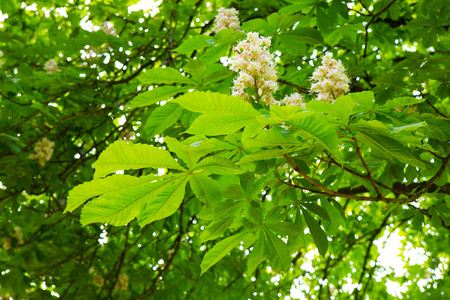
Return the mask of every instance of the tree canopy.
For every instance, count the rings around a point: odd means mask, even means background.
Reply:
[[[13,299],[388,299],[405,298],[442,299],[450,297],[450,148],[449,75],[450,65],[450,2],[443,0],[335,0],[231,1],[45,0],[25,1],[1,0],[0,7],[0,298]]]

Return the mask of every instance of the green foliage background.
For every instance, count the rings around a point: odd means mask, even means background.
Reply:
[[[135,0],[95,1],[0,1],[0,49],[3,53],[0,75],[0,297],[8,299],[275,299],[290,296],[295,299],[391,299],[401,295],[407,298],[442,299],[449,298],[450,192],[448,165],[449,157],[449,136],[450,4],[445,0],[277,1],[162,1],[158,11],[129,11]],[[307,100],[306,110],[295,107],[261,107],[229,96],[234,74],[219,62],[221,57],[232,55],[232,46],[246,35],[230,29],[211,34],[213,20],[219,7],[238,8],[243,29],[272,37],[272,51],[279,50],[277,67],[280,87],[276,99],[299,91]],[[352,79],[351,92],[332,104],[319,102],[309,93],[311,74],[325,52],[342,61]],[[383,236],[402,236],[400,248],[406,271],[400,277],[379,263],[380,250],[375,244]],[[29,157],[37,143],[45,137],[55,142],[53,157],[44,166]],[[48,75],[42,68],[49,59],[56,59],[60,71]],[[413,247],[428,258],[417,265],[406,252]],[[99,29],[104,20],[113,23],[118,36],[110,35]],[[396,296],[386,290],[394,282],[403,288]],[[126,143],[123,139],[135,131],[135,140]],[[94,26],[88,31],[79,25]]]

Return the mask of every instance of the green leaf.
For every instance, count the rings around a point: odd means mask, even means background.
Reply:
[[[222,135],[226,135],[234,133],[246,126],[253,124],[257,124],[254,116],[240,115],[214,115],[203,115],[197,118],[190,127],[187,131],[188,133],[202,135],[213,136]]]
[[[300,43],[303,44],[310,44],[312,45],[319,44],[323,43],[323,38],[321,34],[317,29],[312,28],[308,28],[304,27],[306,28],[297,28],[294,30],[284,32],[278,35],[283,41],[285,41],[289,39],[295,40]]]
[[[330,152],[340,161],[339,157],[337,153],[338,143],[338,137],[335,128],[330,125],[327,121],[321,118],[316,115],[312,115],[305,118],[300,118],[287,121],[287,124],[291,125],[295,129],[299,131],[307,137],[311,137],[317,140],[321,144]]]
[[[326,209],[321,206],[317,205],[319,204],[308,202],[302,202],[301,205],[302,206],[306,208],[310,211],[311,211],[327,221],[331,222],[330,216],[328,214]]]
[[[370,111],[373,109],[374,103],[374,96],[373,92],[369,91],[363,91],[365,92],[352,93],[345,96],[343,97],[350,97],[357,106],[356,106],[355,110]]]
[[[153,222],[170,216],[176,212],[183,200],[185,192],[185,187],[188,180],[188,176],[183,178],[180,178],[173,181],[159,193],[157,197],[148,203],[147,203],[145,208],[138,216],[138,224],[142,227]]]
[[[216,150],[213,144],[208,140],[201,140],[191,144],[186,145],[182,143],[176,139],[171,137],[164,137],[165,141],[169,148],[169,150],[177,154],[177,156],[181,159],[187,164],[190,169],[192,169],[200,158]]]
[[[256,18],[258,19],[253,19],[245,22],[242,24],[241,29],[248,32],[254,32],[269,33],[273,35],[274,31],[267,21],[263,20],[264,19]]]
[[[285,122],[289,120],[304,117],[306,117],[310,115],[310,113],[306,112],[302,108],[295,106],[288,105],[286,106],[277,106],[273,105],[275,106],[271,106],[270,113],[270,119],[266,121],[281,123]]]
[[[277,36],[279,39],[281,44],[289,53],[293,55],[297,55],[304,54],[306,49],[305,45],[308,44],[314,45],[323,43],[323,39],[321,34],[318,30],[311,28],[296,28],[295,30],[287,31],[283,32]]]
[[[214,45],[214,41],[210,36],[202,35],[197,35],[187,39],[183,40],[182,44],[173,51],[182,54],[188,54],[193,51],[196,50],[201,50],[207,47],[210,47]]]
[[[205,229],[200,236],[200,242],[203,243],[210,240],[216,239],[219,237],[228,229],[232,222],[234,218],[234,216],[230,216],[230,217],[222,219],[212,223],[205,228]]]
[[[169,102],[162,106],[156,108],[149,117],[144,127],[144,129],[147,135],[152,136],[157,134],[161,135],[164,131],[175,123],[181,116],[183,111],[182,107],[175,103]]]
[[[327,237],[325,233],[318,223],[306,210],[302,209],[303,213],[305,217],[306,223],[320,254],[324,257],[327,251],[328,247],[328,242]]]
[[[196,112],[214,114],[252,116],[260,116],[259,112],[252,108],[251,104],[247,103],[241,98],[218,93],[193,91],[195,92],[186,94],[173,100],[188,110]]]
[[[206,253],[202,261],[201,266],[201,275],[207,271],[211,267],[219,261],[226,255],[234,248],[238,246],[243,239],[252,234],[245,232],[240,232],[223,240],[215,245],[215,246]]]
[[[207,49],[203,55],[198,58],[202,60],[209,64],[217,62],[221,57],[228,56],[229,51],[231,46],[231,42],[220,42],[216,41],[218,44],[213,47]]]
[[[321,112],[326,113],[335,117],[340,120],[344,124],[348,124],[349,117],[352,112],[354,104],[352,97],[346,96],[339,97],[333,104],[317,100],[312,100],[306,104],[306,109],[308,109],[317,112]]]
[[[427,125],[427,123],[425,122],[418,122],[420,123],[416,123],[403,126],[395,127],[389,127],[390,132],[393,133],[397,133],[403,131],[415,131],[417,128],[422,127]]]
[[[264,228],[264,234],[267,253],[271,266],[274,270],[281,271],[287,271],[289,268],[291,262],[289,252],[287,245],[274,234],[270,231]]]
[[[273,32],[281,31],[291,26],[298,21],[299,21],[300,17],[299,15],[287,14],[281,14],[281,15],[277,12],[276,12],[271,14],[271,15],[267,17],[268,24],[270,25],[273,30]]]
[[[165,86],[159,87],[143,93],[134,98],[130,103],[130,108],[133,108],[149,106],[161,101],[164,101],[174,96],[179,93],[183,93],[189,89],[185,87],[179,87],[167,85]]]
[[[155,68],[148,70],[144,73],[143,73],[137,78],[144,84],[162,84],[181,83],[193,85],[197,84],[196,82],[187,77],[182,75],[178,70],[168,67],[165,68]]]
[[[246,204],[246,201],[227,201],[219,203],[213,210],[212,210],[204,206],[204,208],[198,215],[199,218],[206,220],[213,220],[217,219],[226,218],[234,214],[238,214]]]
[[[338,209],[329,202],[328,200],[324,199],[324,200],[320,202],[323,203],[327,211],[330,218],[333,229],[333,234],[335,234],[338,232],[340,225],[344,223],[346,221],[345,220]]]
[[[266,223],[265,226],[266,227],[270,229],[276,233],[282,235],[296,235],[301,233],[300,229],[296,224],[288,222],[279,222],[275,223]]]
[[[153,182],[156,176],[150,175],[131,180],[130,176],[121,179],[128,184],[126,187],[116,188],[112,191],[104,194],[98,198],[94,199],[86,204],[83,208],[80,221],[84,225],[97,222],[104,223],[108,223],[116,226],[120,226],[130,222],[142,212],[146,203],[155,199],[158,193],[178,179],[170,179]],[[122,175],[116,175],[119,177],[125,177]]]
[[[281,155],[286,154],[297,151],[300,149],[298,148],[290,148],[288,149],[274,149],[257,151],[257,152],[247,155],[246,155],[239,160],[238,165],[253,162],[262,160],[266,160],[277,157]]]
[[[118,140],[112,144],[100,154],[99,158],[93,165],[96,170],[94,175],[94,179],[99,178],[115,171],[122,170],[149,168],[163,168],[184,170],[172,157],[169,152],[155,147],[142,144],[132,144],[122,140]]]
[[[379,149],[385,156],[387,158],[391,160],[395,158],[404,163],[413,165],[414,166],[422,168],[426,168],[426,165],[420,160],[410,153],[409,149],[405,147],[400,143],[392,138],[387,136],[366,130],[360,130],[358,132],[357,136],[358,136],[365,141],[371,145]]]
[[[259,264],[265,260],[266,260],[265,248],[265,241],[264,237],[263,232],[264,231],[260,230],[259,238],[257,240],[254,246],[253,245],[253,249],[250,253],[247,260],[247,275],[251,274],[255,271]]]
[[[424,102],[426,99],[423,98],[421,99],[416,98],[412,97],[400,97],[390,100],[386,101],[386,103],[378,108],[381,109],[389,109],[406,106],[412,105]]]
[[[201,60],[196,59],[198,60],[190,60],[183,68],[185,71],[192,75],[192,76],[196,81],[200,83],[202,80],[203,76],[207,69],[207,63]]]
[[[214,206],[218,204],[222,198],[222,187],[214,180],[210,178],[204,174],[198,173],[193,173],[190,177],[190,185],[195,195],[200,199],[205,201],[210,206]]]
[[[278,128],[272,128],[267,130],[264,130],[254,138],[250,139],[246,139],[244,142],[244,146],[248,148],[276,147],[281,146],[289,147],[290,146],[304,145],[305,142],[299,141],[297,137],[291,134],[285,134]]]
[[[230,199],[246,199],[244,195],[240,185],[238,184],[234,184],[224,189],[223,194],[224,197]]]
[[[316,6],[317,11],[316,15],[317,19],[317,26],[321,32],[326,32],[330,26],[330,22],[329,18],[322,9],[318,6]]]
[[[90,181],[79,185],[72,189],[69,193],[67,201],[67,206],[64,212],[72,212],[86,201],[91,198],[124,189],[128,187],[133,186],[133,184],[139,184],[139,178],[133,176],[127,175],[113,175],[105,178]],[[156,180],[154,176],[152,176],[152,180]]]
[[[197,164],[192,170],[194,172],[201,171],[205,171],[214,174],[227,175],[240,174],[244,172],[232,162],[228,160],[218,156],[209,156],[204,159]]]

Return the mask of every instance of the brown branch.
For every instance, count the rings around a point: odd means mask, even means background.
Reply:
[[[371,172],[364,159],[363,158],[359,145],[357,141],[356,137],[353,138],[356,149],[356,151],[363,165],[367,172],[367,176],[369,180],[374,188],[378,196],[378,197],[382,197],[381,193],[378,187],[375,183],[373,178],[372,177]]]
[[[280,79],[278,79],[278,83],[279,82],[283,84],[285,84],[295,88],[300,92],[304,93],[308,93],[308,95],[310,91],[307,89],[299,86],[290,82]]]
[[[439,111],[428,99],[426,99],[426,103],[432,107],[435,112],[443,117],[447,118],[449,117]]]

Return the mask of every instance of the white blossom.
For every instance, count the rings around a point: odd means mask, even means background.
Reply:
[[[285,105],[296,106],[298,106],[304,109],[305,108],[305,104],[303,101],[304,97],[298,93],[294,93],[290,95],[285,97],[282,101]]]
[[[222,7],[218,9],[218,13],[215,19],[213,30],[216,33],[223,29],[234,29],[239,30],[240,28],[240,21],[238,16],[238,12],[235,8],[227,9],[226,9]]]
[[[58,72],[62,70],[58,69],[57,63],[54,59],[50,59],[44,66],[44,70],[49,74],[56,72]]]
[[[111,22],[107,21],[106,21],[102,23],[101,28],[107,35],[117,36],[116,31],[113,24]]]
[[[336,60],[331,58],[331,54],[328,54],[322,57],[322,65],[315,69],[312,79],[317,82],[312,84],[311,91],[317,94],[317,99],[327,102],[332,102],[337,98],[343,95],[349,91],[349,86],[350,80],[346,74],[345,69],[342,64],[341,60]]]
[[[277,75],[275,68],[274,56],[268,51],[271,43],[270,38],[260,37],[258,33],[254,32],[249,32],[245,40],[241,41],[234,49],[235,53],[234,59],[230,59],[230,69],[234,71],[239,72],[237,77],[234,80],[234,85],[232,89],[232,95],[241,97],[245,100],[252,100],[257,101],[257,97],[263,102],[270,105],[279,104],[272,95],[278,90]],[[255,91],[255,95],[250,96],[243,90],[246,88],[251,88]]]
[[[34,149],[36,153],[37,154],[32,154],[28,157],[31,159],[36,159],[40,165],[45,166],[45,163],[50,160],[53,154],[54,149],[53,149],[55,144],[54,142],[49,140],[46,137],[36,144],[36,145]]]

